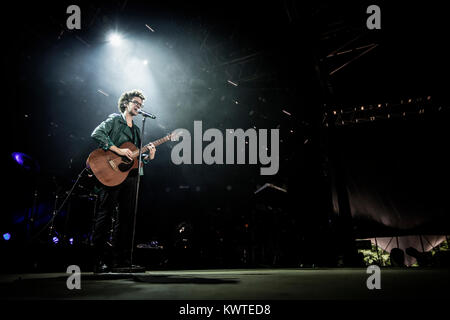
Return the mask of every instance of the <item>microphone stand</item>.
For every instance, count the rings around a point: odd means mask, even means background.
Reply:
[[[141,129],[141,134],[139,150],[138,163],[138,173],[136,189],[135,201],[134,212],[134,216],[133,229],[131,246],[130,261],[130,273],[132,272],[134,247],[135,235],[136,221],[138,204],[139,194],[140,176],[141,176],[140,172],[142,163],[142,144],[144,136],[144,131],[146,116],[143,116],[142,128]]]

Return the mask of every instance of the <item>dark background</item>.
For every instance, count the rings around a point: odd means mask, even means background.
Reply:
[[[170,143],[160,146],[155,160],[146,167],[142,182],[137,231],[137,244],[155,241],[178,253],[162,258],[162,265],[185,266],[196,262],[196,266],[277,265],[295,266],[302,264],[335,265],[338,255],[347,250],[349,238],[421,233],[448,234],[447,182],[449,177],[447,145],[448,129],[448,59],[444,45],[448,29],[443,8],[436,4],[347,2],[343,4],[330,1],[309,2],[283,1],[245,3],[241,1],[205,2],[95,1],[78,3],[82,13],[82,29],[70,31],[65,27],[67,2],[11,5],[2,24],[4,85],[5,143],[3,150],[5,196],[0,232],[10,232],[18,248],[26,247],[25,218],[32,208],[34,191],[38,191],[36,231],[35,242],[46,243],[44,228],[54,209],[55,194],[62,199],[80,173],[90,152],[97,147],[90,137],[92,130],[111,113],[117,112],[117,100],[121,92],[103,86],[102,70],[88,57],[105,44],[106,33],[114,28],[131,37],[136,36],[170,53],[154,70],[164,108],[158,109],[149,96],[149,110],[158,116],[157,121],[147,120],[144,143],[159,138],[176,128],[188,128],[193,134],[193,120],[203,120],[203,129],[280,128],[280,170],[275,176],[259,176],[260,165],[173,165],[170,160]],[[73,235],[82,247],[89,233],[93,202],[88,199],[93,182],[82,176],[68,207],[64,207],[56,221],[59,232]],[[372,3],[381,7],[381,30],[368,30],[366,9]],[[21,151],[33,158],[34,170],[19,166],[10,155]],[[268,188],[255,194],[266,182],[287,189],[287,193]],[[188,231],[182,235],[177,231],[184,224]],[[112,93],[107,97],[99,93],[98,88]],[[144,27],[146,23],[156,30],[154,34]],[[229,85],[228,80],[237,81],[240,86]]]

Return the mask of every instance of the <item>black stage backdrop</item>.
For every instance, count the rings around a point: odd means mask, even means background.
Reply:
[[[336,237],[367,237],[414,233],[444,234],[448,232],[448,99],[448,58],[444,49],[448,27],[443,9],[438,4],[378,3],[382,11],[382,30],[367,30],[366,25],[368,2],[294,2],[246,3],[234,1],[192,3],[116,1],[110,2],[79,2],[82,12],[82,30],[68,31],[66,25],[68,1],[55,3],[12,4],[2,24],[2,38],[6,47],[2,53],[2,69],[5,78],[3,103],[5,119],[3,158],[5,188],[0,232],[10,232],[20,245],[25,237],[26,218],[34,206],[37,216],[35,233],[43,229],[55,207],[55,195],[62,201],[83,168],[86,157],[96,146],[89,136],[98,123],[117,110],[116,104],[120,93],[142,84],[155,95],[149,97],[148,110],[158,115],[157,121],[147,121],[144,143],[159,138],[176,128],[186,128],[193,132],[193,120],[203,120],[203,129],[280,128],[280,170],[275,176],[260,176],[260,165],[174,165],[170,160],[171,144],[159,147],[155,161],[147,167],[142,183],[137,232],[138,244],[153,241],[175,248],[179,245],[179,226],[187,226],[189,244],[202,258],[203,265],[233,265],[249,263],[296,265],[317,262],[333,266],[340,248]],[[93,212],[90,179],[82,177],[73,197],[59,214],[59,232],[73,235],[86,243]],[[147,59],[152,78],[135,78],[145,70],[143,65],[135,66],[132,76],[119,73],[120,64],[107,65],[112,53],[105,38],[112,28],[140,45],[129,44],[121,50],[134,59]],[[18,165],[13,152],[22,152],[32,159],[24,166]],[[270,188],[254,193],[268,182],[287,191]]]

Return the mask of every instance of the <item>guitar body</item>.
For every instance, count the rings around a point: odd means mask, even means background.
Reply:
[[[111,151],[106,151],[100,148],[93,151],[89,156],[86,162],[87,167],[91,169],[94,174],[103,185],[111,187],[119,185],[125,180],[132,169],[137,169],[138,165],[138,159],[129,160],[126,156],[121,156]],[[132,142],[126,142],[119,147],[122,148],[127,148],[133,151],[139,150]]]
[[[131,150],[133,160],[129,160],[127,157],[118,155],[110,150],[106,151],[100,148],[93,151],[89,156],[86,162],[87,168],[89,168],[96,177],[103,185],[111,187],[121,184],[127,177],[130,171],[138,168],[138,160],[139,150],[132,142],[125,142],[120,147],[121,149],[126,148]],[[162,138],[152,142],[142,148],[142,153],[148,151],[151,144],[155,147],[172,139],[177,140],[180,133],[173,132]],[[141,167],[144,165],[141,162]]]

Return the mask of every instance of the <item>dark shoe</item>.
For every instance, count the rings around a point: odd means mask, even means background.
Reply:
[[[102,262],[95,265],[94,266],[93,272],[96,273],[108,273],[110,271],[110,267],[104,263],[103,264]]]

